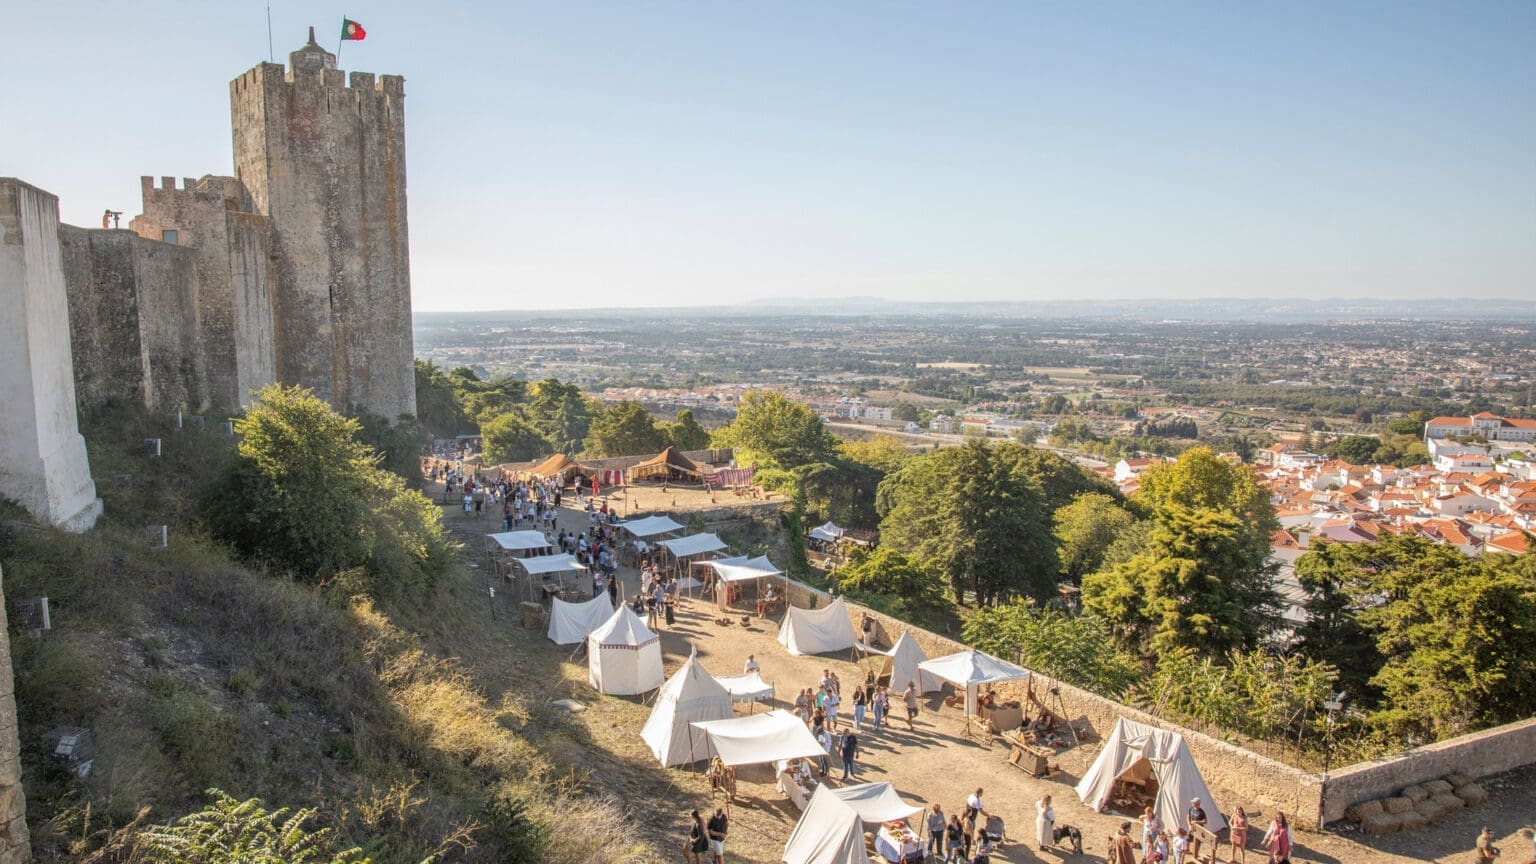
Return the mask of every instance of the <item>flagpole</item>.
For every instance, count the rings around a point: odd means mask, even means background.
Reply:
[[[269,62],[275,62],[275,53],[273,45],[273,41],[271,15],[271,5],[270,0],[266,4],[266,13],[269,42]]]
[[[346,17],[344,14],[344,24],[338,39],[338,48],[336,53],[338,69],[340,67],[339,58],[342,45],[345,40],[346,30],[345,25]]]

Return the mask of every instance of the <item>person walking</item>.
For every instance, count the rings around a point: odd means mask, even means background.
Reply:
[[[826,778],[830,769],[829,755],[835,751],[832,737],[824,725],[821,725],[816,733],[817,741],[823,751],[819,756],[821,776]]]
[[[704,822],[698,810],[693,810],[691,814],[693,822],[688,839],[684,844],[685,860],[691,864],[702,864],[702,854],[709,850],[708,835]]]
[[[964,860],[963,852],[965,844],[965,827],[961,822],[958,814],[952,814],[944,832],[946,848],[945,864],[954,864],[958,861],[963,864]]]
[[[1246,850],[1248,826],[1248,817],[1243,807],[1238,806],[1229,825],[1229,835],[1236,864],[1246,864]]]
[[[1131,833],[1133,823],[1129,821],[1121,822],[1118,833],[1114,836],[1106,864],[1137,864],[1136,848]]]
[[[856,774],[855,767],[855,760],[858,754],[858,735],[851,730],[842,736],[842,745],[841,750],[843,769],[843,775],[841,779],[845,781],[849,779],[851,775]]]
[[[862,731],[862,725],[865,717],[867,698],[865,687],[855,687],[853,693],[853,720],[854,728],[856,732]]]
[[[1292,845],[1287,820],[1283,812],[1277,812],[1274,817],[1264,837],[1263,844],[1268,851],[1268,858],[1269,864],[1289,864]]]
[[[1490,826],[1484,826],[1476,842],[1476,863],[1481,864],[1490,864],[1501,855],[1501,850],[1493,844],[1494,836]]]
[[[918,713],[918,698],[915,683],[909,681],[903,696],[906,709],[906,716],[910,731],[915,731],[914,721]]]
[[[943,853],[943,842],[947,823],[939,803],[935,802],[931,807],[926,817],[927,843],[927,858],[939,858]]]
[[[713,855],[714,864],[724,864],[724,846],[728,832],[728,818],[723,809],[717,808],[714,815],[707,824],[707,831],[709,839],[709,848]]]
[[[823,703],[826,715],[828,725],[833,729],[837,728],[838,715],[841,699],[837,689],[829,691]]]
[[[1036,835],[1039,851],[1045,851],[1048,846],[1054,845],[1053,831],[1054,827],[1055,815],[1051,796],[1047,793],[1036,804],[1037,813],[1036,822]]]
[[[873,728],[878,730],[883,726],[888,709],[888,698],[884,687],[876,687],[872,698],[873,722]]]

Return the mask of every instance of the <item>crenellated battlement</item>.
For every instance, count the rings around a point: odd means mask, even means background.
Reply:
[[[252,89],[279,84],[302,87],[318,87],[331,90],[365,91],[396,97],[404,96],[404,76],[332,69],[301,69],[274,63],[262,63],[232,80],[230,86],[232,95],[242,96]]]

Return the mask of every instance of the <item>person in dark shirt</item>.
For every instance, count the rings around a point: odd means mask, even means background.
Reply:
[[[856,732],[850,731],[842,736],[842,747],[841,751],[843,770],[842,780],[848,780],[851,774],[855,774],[855,759],[858,753],[858,738]]]
[[[709,847],[712,853],[715,864],[724,864],[724,845],[728,831],[728,819],[723,809],[717,808],[714,815],[708,820],[707,831],[709,839]]]
[[[1200,840],[1195,831],[1195,826],[1206,827],[1208,820],[1207,815],[1203,809],[1201,800],[1196,798],[1191,801],[1190,807],[1186,815],[1187,822],[1186,827],[1190,837],[1189,856],[1191,860],[1198,860],[1200,847]]]

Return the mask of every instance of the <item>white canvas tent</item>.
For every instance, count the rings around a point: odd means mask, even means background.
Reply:
[[[783,571],[776,567],[766,555],[753,558],[738,556],[694,563],[694,567],[707,567],[714,572],[717,584],[714,594],[716,605],[723,610],[745,594],[746,583],[755,583],[752,599],[762,598],[763,592],[761,579],[785,576]],[[784,594],[780,597],[786,597],[788,592],[787,577],[785,577]]]
[[[912,637],[909,631],[904,630],[890,651],[884,652],[885,656],[879,676],[888,678],[890,688],[896,692],[904,691],[908,682],[916,682],[919,694],[941,690],[941,682],[930,672],[921,669],[920,665],[928,659],[925,653]]]
[[[830,521],[818,527],[811,530],[808,534],[810,538],[828,542],[835,542],[842,537],[844,530]]]
[[[574,558],[571,554],[560,554],[516,559],[516,563],[531,575],[540,575],[548,573],[567,571],[584,571],[588,568]]]
[[[1085,804],[1099,812],[1107,806],[1117,780],[1125,778],[1135,781],[1150,777],[1157,785],[1154,812],[1171,831],[1174,826],[1186,826],[1185,815],[1192,799],[1200,798],[1208,818],[1207,829],[1218,833],[1226,824],[1181,735],[1121,718],[1116,722],[1100,754],[1075,789]]]
[[[695,651],[684,664],[663,685],[653,709],[640,734],[643,740],[665,768],[706,759],[708,754],[701,736],[694,734],[690,724],[697,721],[725,720],[733,717],[733,697],[698,661]]]
[[[524,530],[505,532],[487,535],[493,542],[503,550],[510,552],[527,552],[552,549],[554,545],[541,531]]]
[[[664,675],[659,637],[626,605],[620,605],[606,622],[588,636],[589,668],[589,682],[600,692],[613,695],[633,695],[655,689],[663,683]]]
[[[556,645],[569,645],[582,642],[591,633],[603,624],[613,615],[613,606],[605,593],[585,602],[571,603],[555,597],[551,606],[548,636]]]
[[[979,685],[1028,678],[1031,673],[1023,668],[975,650],[969,650],[919,663],[918,668],[954,685],[965,692],[965,712],[969,716],[977,713],[977,689]]]
[[[725,549],[727,545],[712,533],[701,533],[680,538],[659,541],[661,546],[665,547],[673,556],[679,558]]]
[[[910,817],[923,809],[903,801],[889,783],[866,783],[834,789],[825,783],[819,786],[788,839],[782,860],[787,864],[870,864],[863,836],[866,827]]]
[[[758,672],[750,672],[741,675],[717,677],[717,682],[728,691],[733,702],[753,702],[773,699],[775,694],[774,685],[763,680]]]
[[[839,596],[829,606],[816,610],[789,607],[778,633],[778,641],[793,655],[816,654],[851,649],[857,641],[844,599]]]
[[[819,757],[827,754],[800,718],[779,708],[763,714],[690,724],[696,738],[702,739],[708,755],[717,756],[728,766],[769,763],[782,760]]]
[[[663,515],[640,518],[618,523],[618,527],[625,529],[633,536],[639,538],[645,538],[682,530],[686,527]]]

